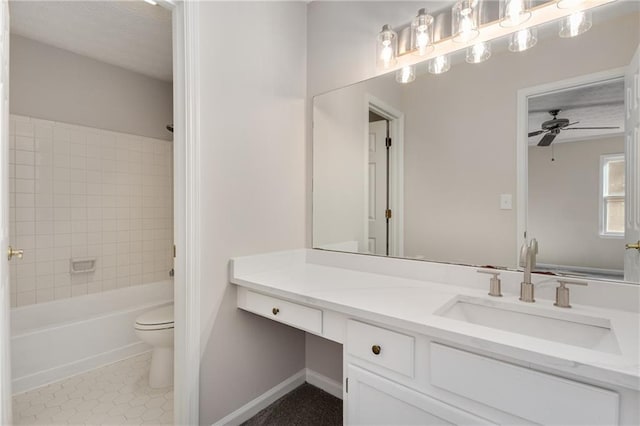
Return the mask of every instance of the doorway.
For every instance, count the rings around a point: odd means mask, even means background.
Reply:
[[[545,249],[545,257],[539,258],[539,267],[553,272],[591,278],[638,281],[632,274],[639,269],[633,263],[638,251],[624,248],[637,234],[628,218],[637,216],[635,209],[637,205],[634,177],[637,173],[637,143],[629,129],[630,119],[637,118],[638,113],[632,109],[638,102],[628,95],[633,93],[633,68],[637,70],[638,52],[629,67],[587,75],[521,90],[518,94],[518,139],[517,152],[518,186],[518,248],[528,239],[536,237]]]
[[[366,184],[365,199],[366,212],[365,225],[365,234],[369,253],[388,256],[403,256],[403,180],[404,114],[381,100],[370,95],[367,98],[367,117],[369,117],[365,142],[365,150],[367,154],[365,180]]]
[[[172,12],[174,81],[173,90],[174,105],[173,110],[174,140],[173,157],[175,205],[174,209],[175,275],[175,379],[174,420],[176,424],[198,424],[199,331],[199,308],[197,283],[198,259],[196,230],[199,224],[199,213],[194,207],[198,189],[198,152],[199,148],[198,127],[198,89],[197,68],[198,48],[197,3],[159,0],[158,5],[168,9]],[[2,2],[0,14],[0,32],[4,40],[0,54],[3,66],[0,87],[3,100],[0,119],[2,158],[1,172],[2,196],[0,232],[3,247],[8,247],[8,168],[6,163],[8,156],[8,77],[9,55],[8,49],[9,25],[9,11],[7,2]],[[11,424],[11,394],[9,315],[10,297],[8,263],[3,261],[0,265],[0,316],[1,320],[0,339],[0,423]],[[191,254],[189,264],[185,260],[187,253]]]

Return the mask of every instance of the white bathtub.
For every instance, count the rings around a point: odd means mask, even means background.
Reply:
[[[149,346],[138,339],[133,328],[135,318],[143,312],[173,302],[173,281],[164,281],[84,296],[11,309],[11,357],[13,394],[18,393],[150,350]]]

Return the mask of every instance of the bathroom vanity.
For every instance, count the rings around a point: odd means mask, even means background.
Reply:
[[[477,272],[477,268],[316,250],[297,250],[232,259],[229,280],[238,286],[238,307],[242,309],[342,344],[344,360],[343,373],[344,424],[579,424],[604,425],[640,423],[640,386],[638,286],[591,280],[587,288],[572,288],[572,308],[553,307],[553,296],[557,282],[550,276],[533,274],[536,291],[536,303],[523,303],[517,299],[522,273],[499,270],[504,297],[489,297],[489,277]]]

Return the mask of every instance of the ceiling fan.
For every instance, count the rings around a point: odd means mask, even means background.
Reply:
[[[562,130],[588,130],[611,129],[618,129],[619,127],[615,126],[593,127],[568,127],[579,123],[579,121],[571,123],[569,119],[557,117],[561,110],[559,109],[549,110],[549,113],[553,118],[542,123],[541,130],[539,130],[528,133],[529,138],[537,135],[544,134],[544,135],[537,145],[540,146],[549,146]]]

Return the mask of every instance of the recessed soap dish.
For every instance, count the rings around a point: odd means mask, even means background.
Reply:
[[[70,273],[73,274],[94,272],[96,269],[96,260],[95,256],[94,258],[74,258],[70,259]]]

